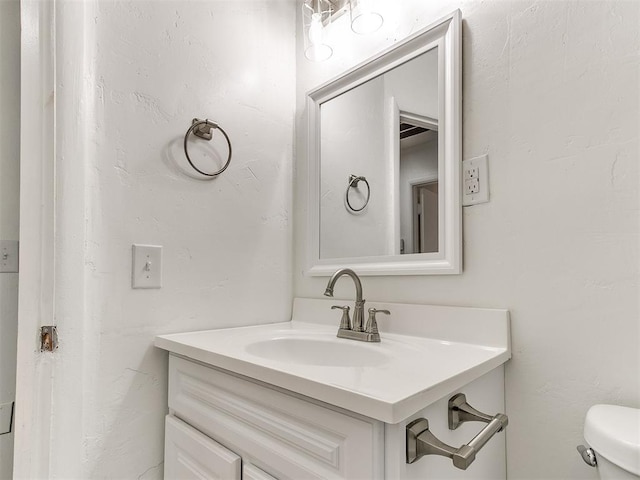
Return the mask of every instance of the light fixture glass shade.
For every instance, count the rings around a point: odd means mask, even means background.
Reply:
[[[377,7],[377,0],[350,0],[351,29],[358,34],[366,34],[376,32],[382,25],[384,20]]]
[[[304,50],[306,58],[312,61],[317,62],[326,60],[332,56],[334,50],[327,44],[327,28],[330,24],[332,11],[330,2],[327,0],[305,0],[302,4],[304,37]]]

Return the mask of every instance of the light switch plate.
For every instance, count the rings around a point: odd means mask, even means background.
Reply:
[[[134,244],[132,250],[132,288],[137,289],[141,288],[146,289],[157,288],[161,288],[162,284],[162,247],[153,245],[142,245]]]
[[[6,434],[12,432],[13,407],[13,402],[8,403],[0,404],[0,435]]]
[[[18,253],[19,246],[19,242],[14,240],[0,240],[0,273],[18,273],[19,257]]]
[[[463,177],[462,182],[462,194],[463,206],[467,206],[489,202],[488,155],[481,156],[465,160],[462,164]]]

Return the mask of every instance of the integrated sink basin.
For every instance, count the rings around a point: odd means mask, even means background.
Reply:
[[[248,354],[270,360],[287,363],[292,362],[301,364],[332,367],[373,367],[387,364],[391,359],[387,352],[383,352],[379,344],[370,344],[366,345],[354,343],[353,341],[346,341],[338,342],[336,337],[321,338],[291,337],[278,337],[257,341],[249,344],[244,348]]]
[[[368,306],[391,310],[391,315],[380,320],[381,343],[368,343],[336,337],[339,320],[331,310],[332,300],[308,299],[295,299],[292,320],[262,325],[156,336],[155,345],[172,353],[370,417],[389,423],[397,423],[502,364],[510,358],[509,317],[506,310],[367,302]]]

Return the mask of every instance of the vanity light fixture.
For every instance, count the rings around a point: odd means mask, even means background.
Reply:
[[[327,29],[331,22],[331,18],[333,10],[333,6],[329,0],[305,0],[302,5],[304,37],[304,50],[306,58],[312,61],[317,62],[326,60],[332,56],[334,50],[326,43]]]
[[[383,17],[377,10],[375,0],[349,0],[351,27],[352,31],[358,34],[368,34],[377,31],[382,25],[384,21]]]
[[[382,26],[384,20],[377,7],[377,0],[303,0],[302,4],[304,37],[304,50],[306,58],[315,62],[327,60],[332,56],[333,50],[327,39],[330,23],[339,17],[348,12],[350,17],[350,23],[352,31],[358,34],[374,33]]]

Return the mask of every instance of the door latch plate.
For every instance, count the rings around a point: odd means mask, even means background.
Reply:
[[[41,326],[41,351],[45,351],[52,352],[58,348],[58,343],[57,326]]]

